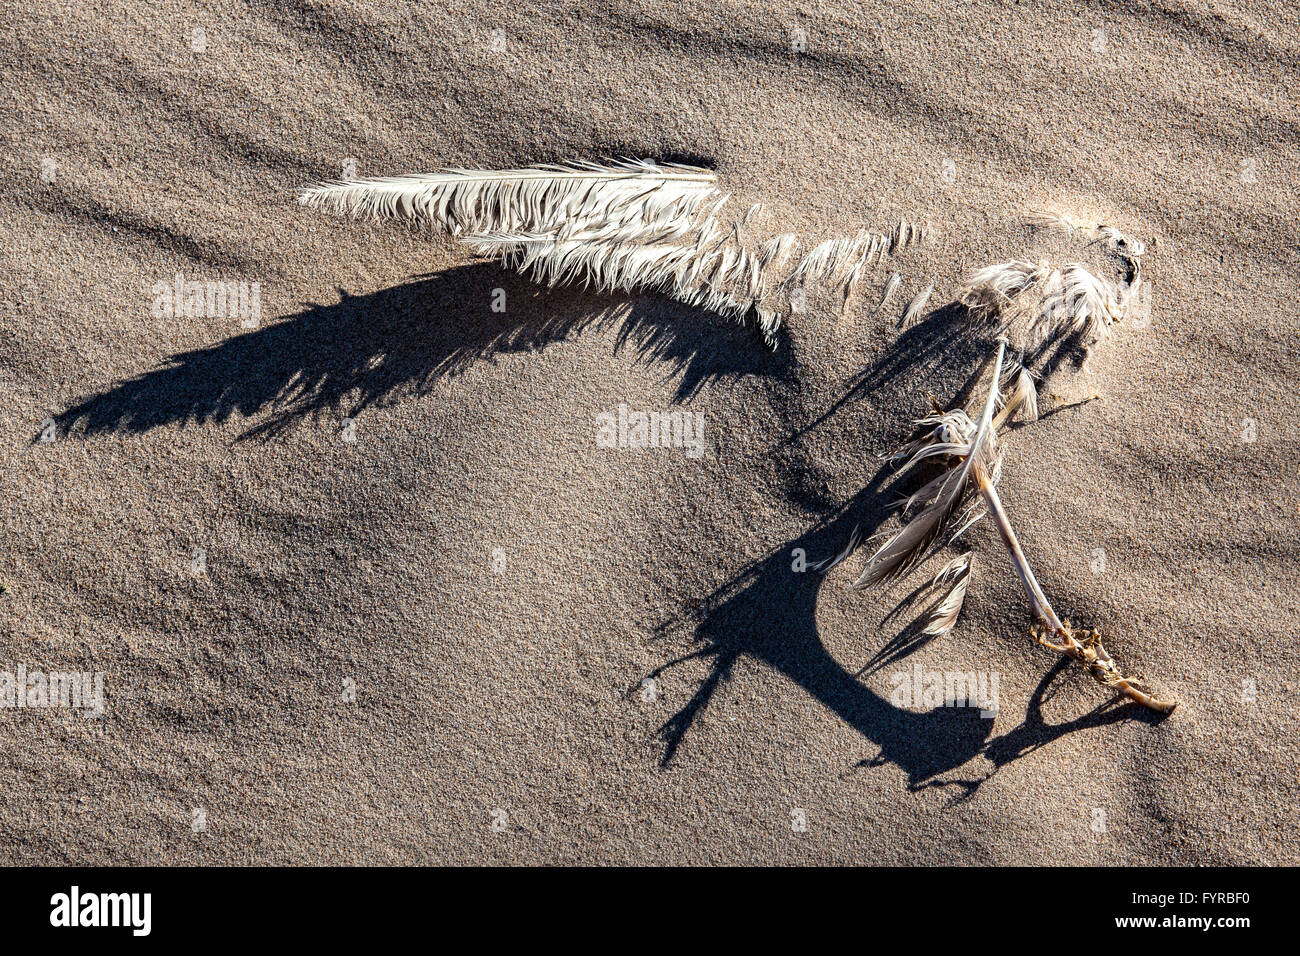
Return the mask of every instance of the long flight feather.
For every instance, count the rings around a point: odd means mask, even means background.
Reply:
[[[612,223],[662,223],[690,217],[716,195],[716,175],[709,169],[631,159],[604,164],[584,162],[495,171],[451,168],[437,173],[321,184],[301,192],[298,201],[307,206],[370,220],[396,219],[450,233],[559,232],[576,224],[606,226]]]

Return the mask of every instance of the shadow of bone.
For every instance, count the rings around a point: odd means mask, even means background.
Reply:
[[[480,263],[420,277],[398,286],[355,297],[340,289],[337,304],[310,304],[279,321],[204,348],[173,355],[159,367],[120,382],[74,405],[55,418],[61,433],[88,436],[110,433],[142,433],[161,426],[226,422],[231,417],[268,416],[239,437],[270,439],[299,421],[327,414],[356,416],[368,408],[427,393],[438,379],[458,375],[473,364],[499,355],[539,350],[591,327],[616,329],[614,352],[631,351],[639,361],[663,367],[665,379],[676,382],[674,401],[682,402],[720,381],[750,375],[785,375],[789,368],[783,354],[769,352],[751,328],[651,295],[633,299],[541,287],[494,264]],[[505,310],[498,312],[491,308],[498,289],[505,294]]]
[[[1109,695],[1100,697],[1091,711],[1051,724],[1043,714],[1044,705],[1067,679],[1077,682],[1085,700],[1098,695],[1093,681],[1063,658],[1054,660],[1031,696],[1023,724],[992,738],[995,721],[983,718],[977,708],[944,706],[923,712],[899,708],[861,680],[864,671],[908,666],[903,662],[925,642],[906,639],[908,628],[894,641],[901,645],[856,672],[845,667],[827,648],[818,631],[817,608],[824,587],[841,587],[849,579],[842,568],[829,578],[811,569],[796,573],[791,565],[796,548],[813,560],[837,554],[859,526],[867,538],[884,522],[888,480],[879,477],[835,514],[757,560],[700,603],[692,614],[661,626],[661,637],[681,628],[691,631],[691,650],[646,675],[653,678],[688,660],[707,660],[710,668],[688,701],[659,728],[662,766],[671,765],[696,721],[731,676],[736,663],[743,658],[760,663],[799,686],[879,749],[858,767],[895,766],[905,774],[909,791],[955,786],[960,792],[958,800],[968,799],[1001,768],[1070,734],[1116,723],[1160,723],[1166,716]],[[979,756],[984,764],[974,777],[953,774]],[[851,600],[871,600],[870,594],[854,593]]]
[[[1112,696],[1103,699],[1091,710],[1079,716],[1051,724],[1044,714],[1044,708],[1070,680],[1077,682],[1085,693],[1095,693],[1091,679],[1070,664],[1069,658],[1059,657],[1044,674],[1029,699],[1023,724],[989,741],[984,755],[994,768],[990,776],[1005,766],[1069,734],[1112,724],[1134,722],[1153,726],[1161,723],[1171,716]]]

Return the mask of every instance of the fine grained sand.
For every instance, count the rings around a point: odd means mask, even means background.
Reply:
[[[4,254],[0,283],[0,668],[103,671],[108,709],[98,721],[60,711],[0,711],[3,860],[13,863],[501,862],[1190,863],[1297,862],[1297,476],[1291,419],[1296,370],[1300,27],[1286,4],[1074,2],[1054,11],[1013,3],[551,4],[523,11],[477,1],[422,5],[338,2],[59,4],[19,0],[1,24]],[[975,534],[976,577],[958,629],[882,666],[879,654],[908,623],[885,615],[907,589],[847,592],[862,554],[824,579],[791,571],[793,549],[824,558],[883,512],[878,463],[934,395],[953,395],[970,365],[907,348],[893,322],[915,290],[933,281],[932,310],[950,302],[965,271],[1012,255],[1091,254],[1025,230],[1024,213],[1045,205],[1112,222],[1150,243],[1151,325],[1120,327],[1089,365],[1050,380],[1057,401],[1104,395],[1011,435],[1002,493],[1048,595],[1077,619],[1100,625],[1115,656],[1183,698],[1164,723],[1104,704],[1106,692],[1027,637],[1028,607],[989,528]],[[297,207],[294,190],[355,165],[360,176],[617,155],[715,165],[738,210],[761,200],[755,236],[794,228],[816,238],[930,218],[942,237],[872,273],[847,316],[816,298],[772,356],[751,332],[658,300],[540,291],[448,243]],[[597,414],[619,406],[703,414],[708,455],[597,449]],[[966,709],[894,708],[892,675],[914,668],[997,672],[1002,712],[991,722]],[[262,323],[153,315],[153,285],[175,277],[260,283]],[[905,276],[888,316],[870,311],[893,268]],[[56,419],[57,441],[35,441],[45,418]]]

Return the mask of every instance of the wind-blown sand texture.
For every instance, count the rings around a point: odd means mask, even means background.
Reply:
[[[0,710],[0,855],[6,863],[1297,863],[1297,473],[1292,415],[1297,376],[1300,23],[1287,5],[1117,2],[809,3],[777,12],[766,3],[390,4],[337,1],[102,5],[19,1],[0,24],[3,248],[0,305],[0,669],[102,671],[107,702],[98,720],[61,710]],[[951,634],[914,641],[910,614],[888,615],[911,586],[851,593],[864,550],[823,576],[793,571],[796,548],[816,562],[881,524],[894,494],[879,457],[904,443],[932,395],[948,403],[973,369],[974,354],[944,341],[965,274],[1016,257],[1106,261],[1083,241],[1026,227],[1039,208],[1114,224],[1145,241],[1151,321],[1120,323],[1080,371],[1068,365],[1041,386],[1042,421],[1010,433],[1000,492],[1040,581],[1062,615],[1101,628],[1114,655],[1182,698],[1168,719],[1108,703],[1106,691],[1030,639],[1027,602],[990,527],[970,532],[976,558],[963,614]],[[296,191],[320,180],[619,156],[712,166],[756,237],[796,230],[812,241],[929,220],[939,235],[865,272],[846,312],[836,291],[812,295],[770,352],[753,329],[657,298],[542,289],[451,242],[300,207]],[[703,415],[706,454],[597,447],[598,416],[619,408]],[[895,677],[915,670],[997,673],[1000,711],[894,706]],[[185,280],[259,283],[261,323],[155,309],[155,288]],[[902,309],[932,283],[923,316],[900,328]],[[893,271],[898,290],[875,312]]]

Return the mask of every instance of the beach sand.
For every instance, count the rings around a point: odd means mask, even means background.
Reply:
[[[813,863],[1114,864],[1297,863],[1298,473],[1290,414],[1297,378],[1300,27],[1295,9],[1265,3],[885,3],[545,4],[524,11],[473,0],[410,7],[346,0],[115,4],[18,2],[0,27],[4,246],[0,309],[0,669],[102,672],[106,707],[98,719],[64,709],[0,709],[0,857],[6,863]],[[887,616],[912,585],[850,592],[862,551],[824,577],[794,568],[843,548],[856,524],[874,530],[889,500],[879,458],[902,442],[932,394],[947,402],[971,372],[970,359],[923,347],[896,326],[903,304],[930,282],[932,328],[970,270],[1015,256],[1097,256],[1078,241],[1031,232],[1025,215],[1043,207],[1109,222],[1146,241],[1151,321],[1121,324],[1081,371],[1068,366],[1044,384],[1044,408],[1102,395],[1009,434],[1001,493],[1045,590],[1065,616],[1101,627],[1112,654],[1182,699],[1163,722],[1127,706],[1028,636],[1029,609],[991,527],[971,532],[977,566],[956,630],[891,658],[908,616]],[[713,166],[737,213],[760,201],[754,236],[795,230],[813,239],[930,220],[939,235],[870,272],[844,316],[834,295],[814,296],[771,353],[752,330],[660,299],[541,289],[448,241],[301,208],[296,190],[319,180],[617,156]],[[706,453],[597,448],[597,417],[620,407],[701,415]],[[890,695],[915,672],[997,675],[1000,711],[896,706]],[[170,314],[155,301],[176,278],[256,284],[261,320]],[[904,278],[888,310],[872,312],[891,271]]]

